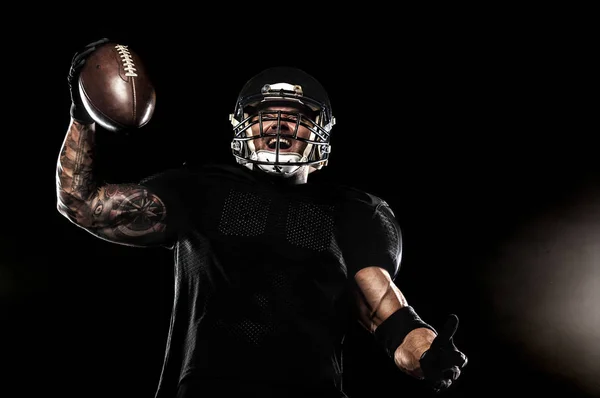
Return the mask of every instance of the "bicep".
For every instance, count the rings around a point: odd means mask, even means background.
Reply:
[[[136,184],[108,184],[99,188],[97,193],[90,203],[91,209],[90,224],[84,227],[89,232],[101,238],[112,242],[126,245],[143,246],[161,245],[167,242],[167,223],[169,218],[164,201],[148,187]]]

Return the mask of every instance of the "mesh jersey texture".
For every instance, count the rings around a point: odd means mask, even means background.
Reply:
[[[204,380],[208,382],[278,384],[291,386],[308,385],[340,385],[340,346],[349,322],[353,321],[349,290],[355,273],[362,268],[374,265],[385,268],[394,276],[401,262],[402,244],[401,232],[393,213],[385,201],[375,196],[350,187],[307,183],[292,186],[274,183],[271,178],[238,165],[209,165],[193,169],[183,167],[159,173],[140,182],[159,197],[166,205],[169,241],[164,246],[174,251],[175,271],[174,299],[164,362],[155,398],[174,398],[180,384],[190,380]]]

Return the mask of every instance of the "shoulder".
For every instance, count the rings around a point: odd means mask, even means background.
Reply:
[[[145,178],[140,181],[141,184],[150,184],[156,181],[167,181],[206,182],[215,181],[238,180],[250,180],[252,177],[247,169],[243,169],[237,165],[221,164],[213,164],[189,165],[185,163],[179,166],[160,171]]]
[[[394,215],[388,203],[385,199],[375,194],[353,186],[345,185],[340,185],[336,187],[342,206],[354,209],[363,209],[366,211],[370,211],[374,213],[384,209]]]
[[[238,164],[218,163],[208,164],[198,166],[200,167],[191,168],[191,170],[200,180],[207,181],[211,181],[223,183],[229,182],[234,183],[236,182],[241,183],[256,183],[256,177],[254,172]]]

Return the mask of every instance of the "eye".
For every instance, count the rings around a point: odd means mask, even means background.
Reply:
[[[296,114],[282,114],[282,118],[288,121],[291,121],[296,122],[298,119],[298,115]]]
[[[293,122],[297,122],[298,118],[298,114],[294,113],[293,114],[287,113],[283,113],[282,111],[281,116],[281,120],[284,121]],[[277,120],[278,118],[278,114],[276,113],[262,113],[261,116],[263,120]]]

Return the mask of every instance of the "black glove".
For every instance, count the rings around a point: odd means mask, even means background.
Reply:
[[[442,330],[436,337],[428,350],[424,352],[420,359],[420,365],[426,382],[432,387],[435,392],[440,392],[450,387],[455,380],[460,376],[462,367],[466,366],[468,361],[466,356],[456,348],[453,341],[453,337],[458,327],[458,317],[451,313]]]
[[[71,64],[68,77],[68,81],[71,99],[71,103],[70,114],[73,119],[85,124],[93,123],[94,121],[85,109],[79,93],[78,81],[79,73],[87,57],[99,46],[109,41],[107,38],[103,38],[87,45],[82,50],[74,55]]]

